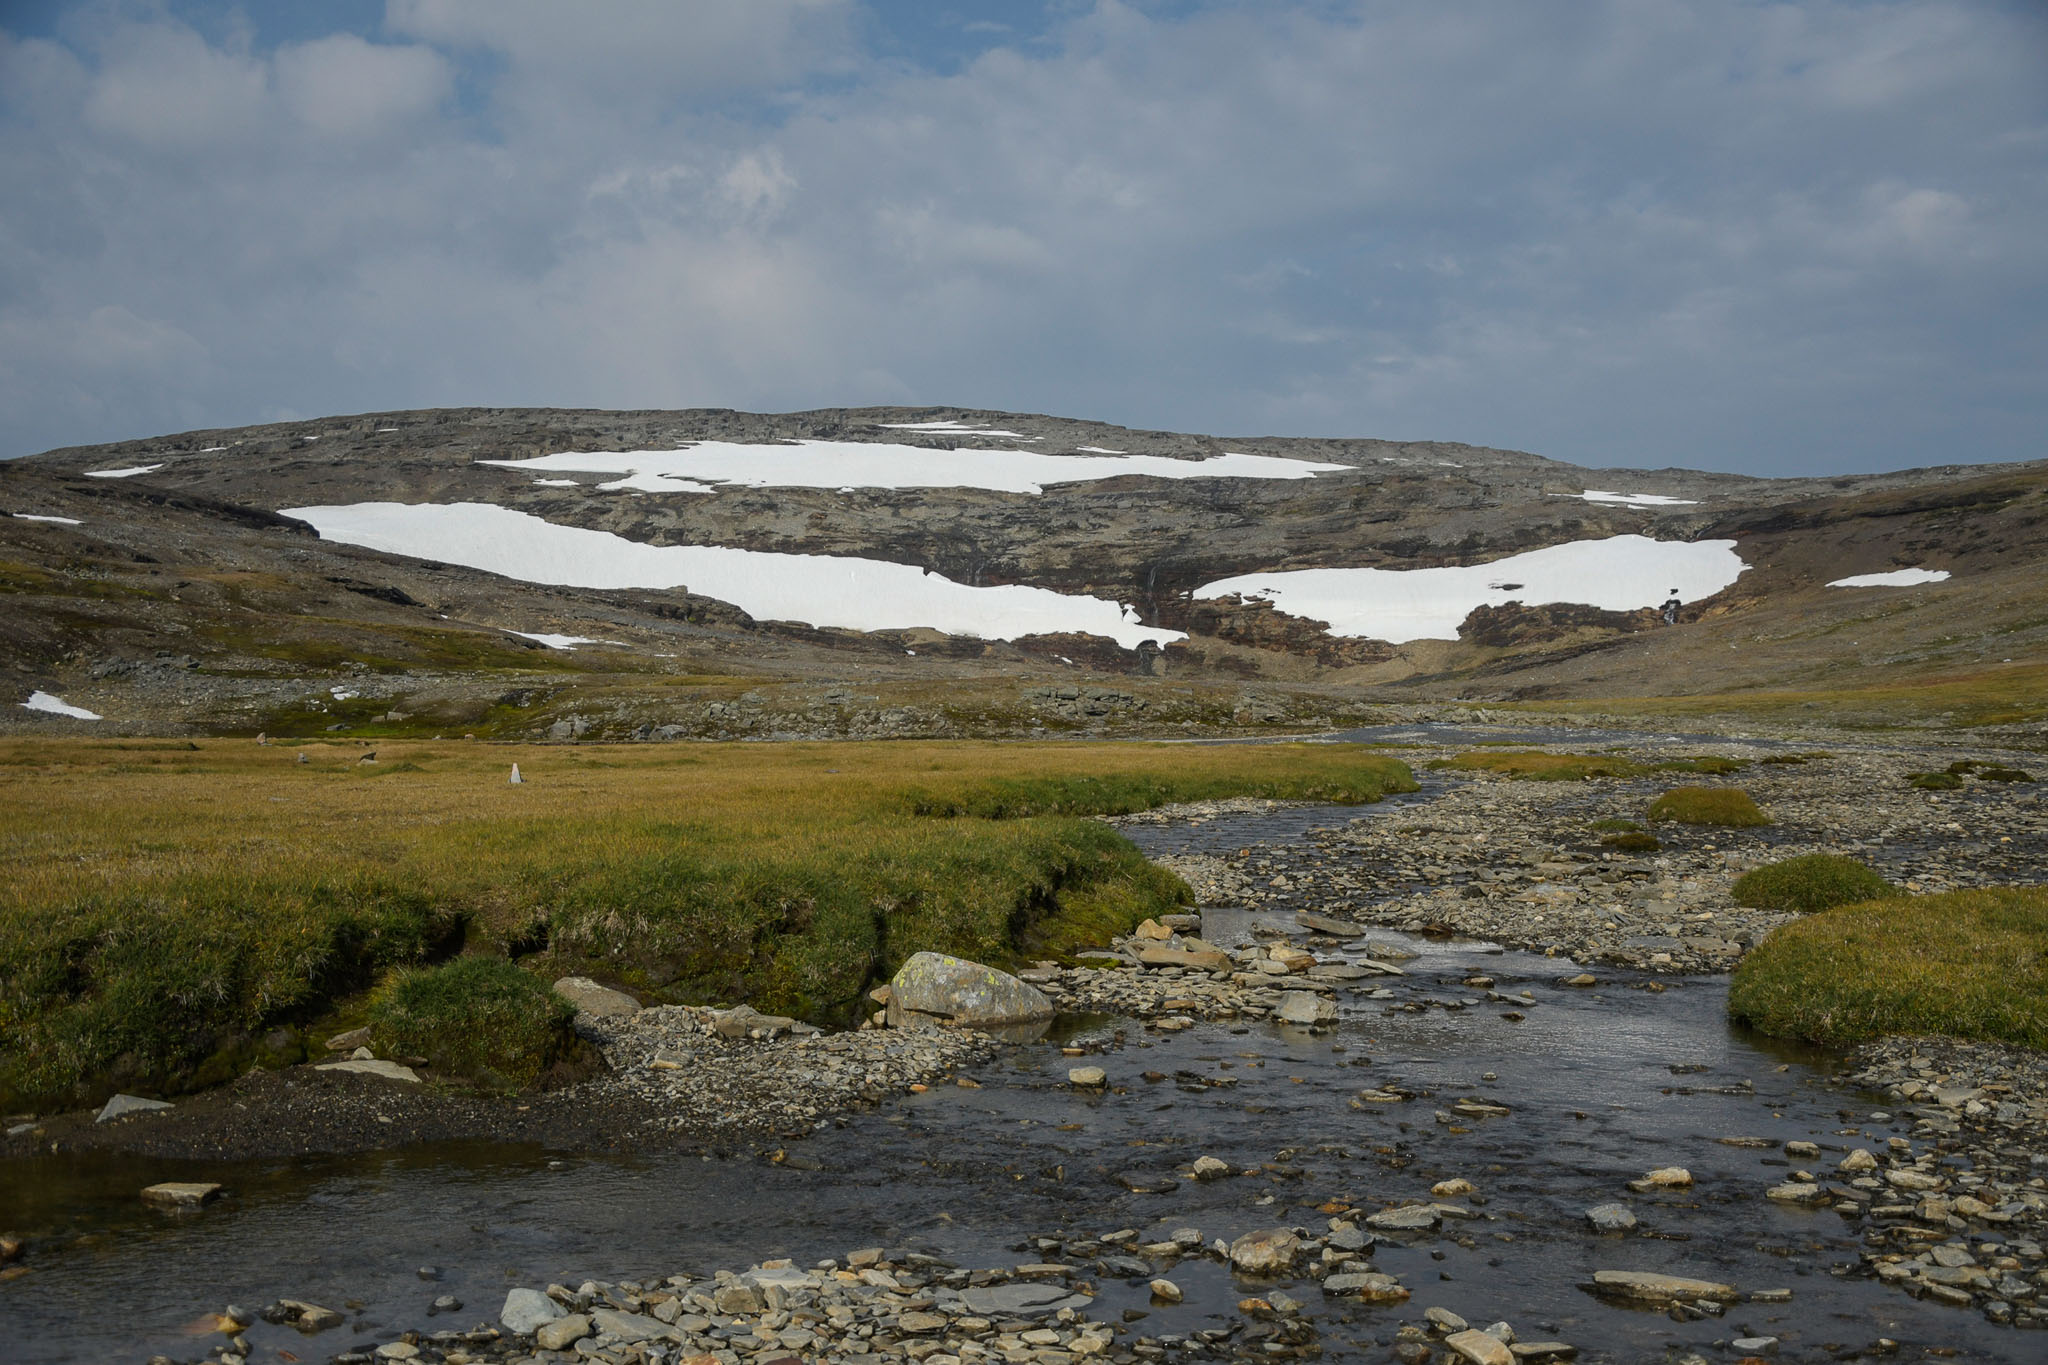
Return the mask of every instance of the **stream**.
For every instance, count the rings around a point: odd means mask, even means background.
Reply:
[[[1411,1302],[1382,1308],[1325,1299],[1314,1280],[1254,1286],[1210,1259],[1183,1260],[1170,1272],[1187,1296],[1178,1307],[1149,1304],[1145,1276],[1095,1272],[1097,1320],[1146,1309],[1138,1330],[1154,1337],[1224,1324],[1245,1293],[1283,1290],[1304,1302],[1329,1359],[1388,1360],[1395,1330],[1432,1306],[1578,1346],[1580,1361],[1736,1360],[1735,1338],[1775,1337],[1778,1360],[1831,1360],[1884,1352],[1996,1363],[2040,1360],[2038,1339],[1828,1268],[1857,1261],[1858,1225],[1830,1211],[1774,1206],[1762,1194],[1799,1164],[1830,1171],[1845,1150],[1911,1134],[1911,1117],[1828,1082],[1830,1057],[1745,1035],[1725,1021],[1725,978],[1655,978],[1601,967],[1595,988],[1560,987],[1579,965],[1487,944],[1372,932],[1417,954],[1400,976],[1342,995],[1339,1025],[1321,1034],[1270,1023],[1205,1023],[1172,1035],[1114,1018],[1065,1018],[1047,1040],[1010,1048],[972,1075],[981,1088],[934,1087],[823,1127],[783,1165],[750,1153],[611,1158],[462,1143],[346,1158],[210,1164],[70,1154],[0,1163],[0,1223],[34,1240],[33,1272],[0,1285],[0,1358],[25,1365],[198,1357],[213,1343],[199,1320],[230,1302],[256,1308],[284,1296],[348,1309],[348,1324],[314,1338],[258,1321],[251,1360],[320,1359],[404,1329],[493,1323],[508,1288],[737,1268],[784,1255],[806,1264],[864,1246],[916,1249],[971,1267],[1045,1260],[1033,1236],[1092,1237],[1129,1227],[1148,1243],[1193,1226],[1209,1241],[1272,1225],[1324,1228],[1332,1202],[1370,1212],[1457,1176],[1477,1186],[1473,1220],[1381,1237],[1373,1261],[1412,1291]],[[1739,1302],[1722,1317],[1688,1321],[1608,1303],[1579,1288],[1599,1268],[1656,1271],[1792,1292],[1788,1303]],[[1295,808],[1125,831],[1153,855],[1298,840],[1307,829],[1396,811],[1427,793],[1368,808]],[[142,1185],[181,1178],[223,1182],[229,1197],[193,1215],[158,1214],[135,1198]],[[1126,1187],[1171,1182],[1198,1156],[1215,1156],[1249,1173],[1142,1195]],[[1206,914],[1205,937],[1230,946],[1261,928],[1259,915],[1219,907]],[[1641,1222],[1626,1238],[1593,1234],[1584,1211],[1605,1203],[1627,1204]],[[1062,1043],[1109,1072],[1107,1093],[1070,1089]],[[1626,1183],[1673,1164],[1692,1171],[1692,1188],[1636,1195]],[[1449,1111],[1466,1097],[1504,1106],[1506,1115],[1466,1118]],[[1353,1102],[1361,1090],[1386,1086],[1415,1096],[1400,1103]],[[1467,977],[1537,1001],[1511,1012]],[[1820,1159],[1790,1162],[1781,1145],[1796,1138],[1820,1144]],[[1769,1148],[1725,1146],[1724,1137],[1770,1138]],[[441,1294],[465,1306],[430,1318]]]

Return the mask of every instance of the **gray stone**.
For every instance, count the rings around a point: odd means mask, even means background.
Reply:
[[[630,1344],[674,1335],[670,1328],[655,1318],[642,1314],[599,1307],[592,1309],[589,1314],[592,1327],[598,1334],[612,1337]],[[752,1309],[747,1311],[759,1311],[758,1299]]]
[[[1469,1329],[1446,1336],[1444,1346],[1457,1357],[1474,1365],[1514,1365],[1515,1357],[1507,1345],[1487,1332]]]
[[[1326,936],[1341,938],[1362,937],[1367,931],[1356,923],[1334,919],[1306,912],[1297,912],[1295,921],[1303,927]]]
[[[1429,1205],[1412,1205],[1383,1211],[1368,1216],[1366,1221],[1371,1228],[1383,1231],[1417,1231],[1436,1227],[1442,1216],[1437,1209]]]
[[[401,1082],[418,1083],[421,1078],[409,1067],[386,1060],[371,1058],[352,1058],[340,1061],[318,1064],[314,1069],[320,1071],[338,1071],[370,1075]]]
[[[278,1304],[294,1327],[302,1333],[310,1335],[339,1326],[343,1323],[345,1317],[338,1311],[308,1302],[281,1298]]]
[[[591,1319],[584,1314],[572,1314],[542,1324],[534,1330],[536,1345],[541,1349],[558,1351],[567,1349],[577,1341],[590,1334],[592,1328]]]
[[[1069,1083],[1077,1088],[1096,1089],[1104,1087],[1107,1082],[1106,1074],[1103,1068],[1092,1066],[1069,1068],[1068,1076]]]
[[[637,1000],[625,992],[603,986],[591,978],[580,976],[571,976],[555,980],[552,989],[582,1012],[601,1018],[628,1018],[638,1013],[642,1007]]]
[[[904,963],[890,983],[891,993],[887,1008],[889,1023],[900,1026],[911,1015],[921,1015],[968,1027],[1034,1024],[1051,1020],[1055,1009],[1043,992],[1013,976],[984,965],[938,953],[919,952]]]
[[[1337,1008],[1334,1002],[1314,993],[1305,991],[1288,991],[1275,1015],[1280,1021],[1300,1025],[1319,1025],[1334,1022],[1337,1017]]]
[[[1302,1249],[1300,1239],[1292,1232],[1285,1229],[1275,1228],[1257,1230],[1243,1235],[1229,1245],[1229,1259],[1234,1267],[1249,1274],[1276,1274],[1288,1270]]]
[[[1592,1285],[1594,1292],[1609,1297],[1642,1302],[1668,1303],[1703,1299],[1725,1301],[1732,1301],[1738,1293],[1734,1287],[1721,1283],[1649,1272],[1613,1270],[1596,1271]]]
[[[507,1331],[517,1334],[530,1334],[543,1324],[565,1317],[564,1310],[545,1294],[529,1288],[513,1288],[508,1293],[500,1315],[500,1323]]]
[[[1637,1219],[1626,1206],[1616,1203],[1608,1203],[1586,1210],[1585,1217],[1594,1230],[1603,1233],[1624,1233],[1637,1226]]]
[[[1180,1303],[1183,1298],[1183,1292],[1173,1281],[1163,1278],[1150,1280],[1149,1288],[1153,1299],[1161,1303],[1174,1304]]]
[[[961,1301],[968,1311],[980,1315],[1034,1317],[1050,1315],[1064,1308],[1082,1309],[1090,1303],[1089,1298],[1056,1284],[1008,1283],[961,1291]]]
[[[216,1198],[223,1187],[219,1183],[196,1182],[164,1182],[142,1189],[141,1196],[145,1201],[162,1206],[173,1207],[195,1208]]]
[[[107,1122],[132,1113],[156,1111],[173,1107],[170,1103],[127,1094],[113,1095],[97,1114],[95,1122]]]

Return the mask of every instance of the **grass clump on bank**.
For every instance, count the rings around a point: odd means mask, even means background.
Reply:
[[[1892,1034],[1933,1034],[2048,1049],[2048,887],[1991,888],[1873,901],[1824,911],[1779,927],[1749,954],[1734,974],[1729,997],[1730,1016],[1770,1034],[1828,1045],[1849,1045]]]
[[[1641,775],[1645,770],[1642,765],[1621,757],[1579,754],[1559,754],[1533,750],[1490,750],[1462,752],[1446,759],[1432,761],[1427,766],[1436,769],[1493,773],[1513,780],[1534,781],[1580,781],[1606,777],[1632,777]]]
[[[1837,854],[1812,854],[1759,866],[1736,880],[1731,892],[1736,905],[1809,914],[1838,906],[1899,895],[1899,889],[1863,863]]]
[[[374,993],[369,1011],[372,1036],[381,1056],[421,1057],[434,1070],[465,1077],[492,1089],[524,1089],[574,1050],[576,1040],[569,1026],[576,1009],[536,976],[504,958],[467,954],[433,967],[400,969]]]
[[[663,1000],[752,1004],[826,1023],[853,1018],[863,992],[915,951],[932,949],[999,964],[1086,947],[1186,901],[1186,887],[1089,814],[1223,794],[1361,802],[1416,785],[1406,765],[1347,745],[1199,746],[1145,744],[839,743],[529,747],[380,741],[375,764],[355,742],[260,746],[228,739],[160,750],[116,742],[25,740],[0,743],[0,852],[11,872],[0,888],[0,1111],[87,1102],[115,1088],[177,1090],[269,1029],[305,1025],[392,969],[433,963],[465,948],[515,958],[547,974],[611,975]],[[919,807],[958,811],[946,820],[912,814]]]
[[[1771,823],[1769,818],[1746,792],[1736,788],[1680,787],[1667,790],[1651,804],[1646,817],[1649,821],[1732,827],[1755,827]]]

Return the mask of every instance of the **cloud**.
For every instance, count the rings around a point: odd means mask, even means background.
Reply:
[[[1519,447],[1588,463],[1819,470],[2038,455],[2047,367],[2048,94],[2041,15],[1976,0],[1811,0],[1763,5],[1607,0],[1586,4],[1058,6],[1019,43],[931,62],[867,56],[851,0],[618,4],[602,13],[526,0],[392,0],[385,29],[262,43],[162,14],[75,24],[64,42],[0,38],[0,331],[1,453],[263,415],[465,403],[792,408],[880,401],[968,403],[1195,430],[1445,438]],[[158,379],[110,390],[79,347],[106,308],[176,332],[153,370],[116,336],[108,352]]]

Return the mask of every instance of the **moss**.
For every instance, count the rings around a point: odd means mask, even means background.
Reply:
[[[1647,814],[1647,820],[1731,827],[1750,827],[1770,824],[1769,818],[1746,792],[1736,788],[1680,787],[1665,792],[1652,803]]]
[[[1831,909],[1786,924],[1767,937],[1739,966],[1730,988],[1730,1016],[1770,1034],[1828,1045],[1848,1045],[1891,1034],[1931,1034],[2048,1048],[2048,887],[1994,888],[1874,901]]]
[[[1959,775],[1949,772],[1926,772],[1909,774],[1906,780],[1911,787],[1925,791],[1951,791],[1960,789],[1964,783]]]
[[[1449,759],[1430,762],[1429,767],[1463,771],[1490,772],[1513,780],[1534,781],[1580,781],[1597,778],[1638,776],[1645,771],[1642,765],[1623,757],[1579,754],[1559,754],[1533,750],[1475,752],[1460,753]]]
[[[1616,851],[1636,853],[1656,852],[1663,846],[1656,837],[1645,832],[1623,832],[1606,835],[1601,841],[1603,846]]]
[[[1810,913],[1839,906],[1899,894],[1898,889],[1867,865],[1841,855],[1813,854],[1763,865],[1743,875],[1733,885],[1732,894],[1736,904],[1753,908]]]
[[[466,1078],[493,1090],[520,1089],[530,1086],[551,1066],[574,1050],[575,1038],[569,1027],[575,1008],[536,977],[505,959],[471,954],[437,966],[398,970],[373,996],[368,1014],[374,1045],[387,1057],[421,1057],[436,1071]]]

